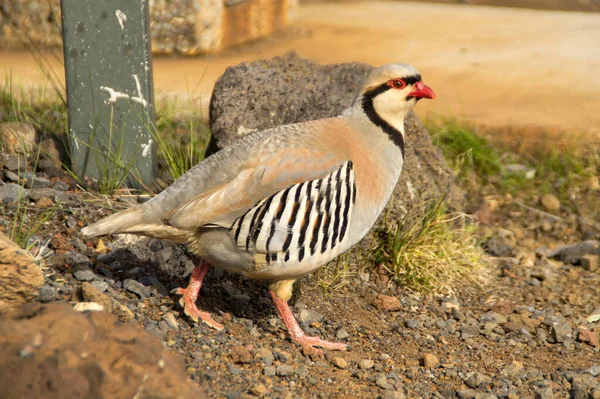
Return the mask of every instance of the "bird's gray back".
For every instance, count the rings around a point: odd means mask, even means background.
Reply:
[[[231,145],[210,156],[192,168],[171,185],[158,195],[143,205],[144,214],[145,218],[154,218],[163,216],[172,211],[201,194],[232,180],[239,174],[241,169],[255,152],[262,149],[273,150],[277,147],[283,147],[287,144],[297,144],[303,141],[301,137],[307,133],[319,131],[319,123],[326,120],[319,120],[295,124],[285,125],[254,133],[240,139]],[[267,142],[270,137],[274,139]]]

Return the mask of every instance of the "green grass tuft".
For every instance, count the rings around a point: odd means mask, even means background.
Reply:
[[[356,266],[352,263],[352,259],[356,252],[346,252],[327,264],[319,268],[314,274],[317,286],[321,289],[324,295],[329,295],[338,291],[350,283],[351,279],[356,273]]]
[[[502,145],[494,145],[481,135],[475,127],[455,119],[439,119],[427,125],[434,143],[439,147],[456,174],[460,185],[470,190],[479,190],[481,184],[493,183],[498,189],[499,193],[509,193],[513,195],[555,193],[561,200],[569,198],[569,190],[600,173],[600,148],[592,145],[585,148],[573,145],[569,146],[564,145],[546,148],[539,146],[524,150],[512,149]],[[524,172],[512,173],[508,168],[512,164],[522,166],[526,170],[534,173],[528,178]]]
[[[204,158],[204,152],[210,137],[210,130],[201,113],[194,109],[183,118],[178,116],[182,111],[175,101],[169,101],[157,114],[156,126],[152,130],[156,144],[161,167],[168,173],[172,180],[176,180]]]
[[[445,157],[456,171],[458,178],[464,181],[475,178],[485,183],[489,176],[497,174],[501,171],[502,165],[498,151],[483,138],[477,135],[476,131],[472,127],[458,123],[455,119],[444,120],[439,124],[432,124],[428,128],[433,141],[437,146],[441,148]]]
[[[412,225],[408,226],[401,222],[388,221],[384,227],[377,232],[378,236],[372,258],[374,265],[383,264],[395,277],[398,284],[419,292],[446,292],[466,283],[481,283],[485,280],[487,260],[474,234],[474,225],[469,223],[469,216],[462,214],[448,213],[448,205],[441,201],[428,207],[424,215]]]

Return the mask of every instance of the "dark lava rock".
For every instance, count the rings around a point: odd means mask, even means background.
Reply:
[[[55,191],[49,188],[34,188],[36,189],[31,189],[29,192],[29,198],[34,201],[37,201],[44,197],[52,198],[54,196],[55,192]]]
[[[0,198],[1,202],[8,203],[15,202],[26,199],[28,196],[28,190],[23,188],[19,185],[12,183],[7,183],[9,184],[0,185]]]
[[[568,323],[562,322],[561,323],[557,323],[550,327],[550,333],[552,338],[554,342],[558,343],[562,343],[572,338],[572,328]]]
[[[507,257],[511,255],[516,244],[516,240],[513,232],[509,230],[505,229],[498,229],[498,231],[488,240],[486,245],[488,252],[495,256],[503,257]]]
[[[40,289],[38,297],[39,302],[48,302],[52,300],[56,295],[56,288],[53,287],[49,285],[43,285]]]
[[[242,63],[229,68],[217,81],[212,95],[210,107],[210,122],[213,136],[206,154],[211,154],[250,133],[282,125],[336,116],[351,105],[366,73],[374,67],[363,63],[350,63],[327,65],[320,65],[291,53],[274,59]],[[455,186],[453,174],[439,150],[433,145],[428,133],[414,113],[410,113],[405,122],[406,136],[406,155],[404,169],[390,203],[392,212],[390,216],[401,217],[407,214],[409,223],[421,215],[427,201],[448,198],[453,209],[463,209],[463,192]]]
[[[27,162],[26,157],[21,154],[16,154],[18,155],[13,155],[6,158],[4,163],[4,167],[10,171],[15,172],[22,172],[26,170]]]
[[[137,280],[144,285],[148,287],[155,287],[158,293],[158,294],[166,296],[169,293],[165,286],[156,278],[152,276],[143,276],[137,279]]]
[[[600,255],[600,241],[593,240],[589,240],[578,243],[564,246],[559,248],[550,255],[553,257],[555,257],[566,263],[579,264],[585,255]]]
[[[141,298],[143,298],[147,297],[149,292],[145,286],[139,282],[131,279],[126,279],[123,283],[123,288],[137,295]]]
[[[73,271],[73,273],[74,277],[79,281],[90,281],[95,280],[96,276],[92,270],[86,267],[80,267]]]
[[[27,177],[27,181],[26,184],[27,188],[31,189],[35,189],[48,188],[50,185],[50,180],[47,178],[33,175]]]

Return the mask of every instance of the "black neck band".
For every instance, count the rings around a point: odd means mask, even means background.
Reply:
[[[400,131],[393,127],[391,125],[378,115],[374,108],[373,101],[376,96],[392,88],[385,83],[365,93],[362,98],[362,107],[367,116],[375,125],[379,127],[387,134],[394,144],[400,148],[404,160],[405,154],[404,137]]]

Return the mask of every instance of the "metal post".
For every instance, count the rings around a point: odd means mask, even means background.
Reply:
[[[146,184],[153,180],[156,167],[156,146],[153,138],[154,114],[148,0],[61,0],[71,155],[73,169],[80,178],[89,177],[101,179],[125,173],[129,185],[140,187],[139,181]]]

